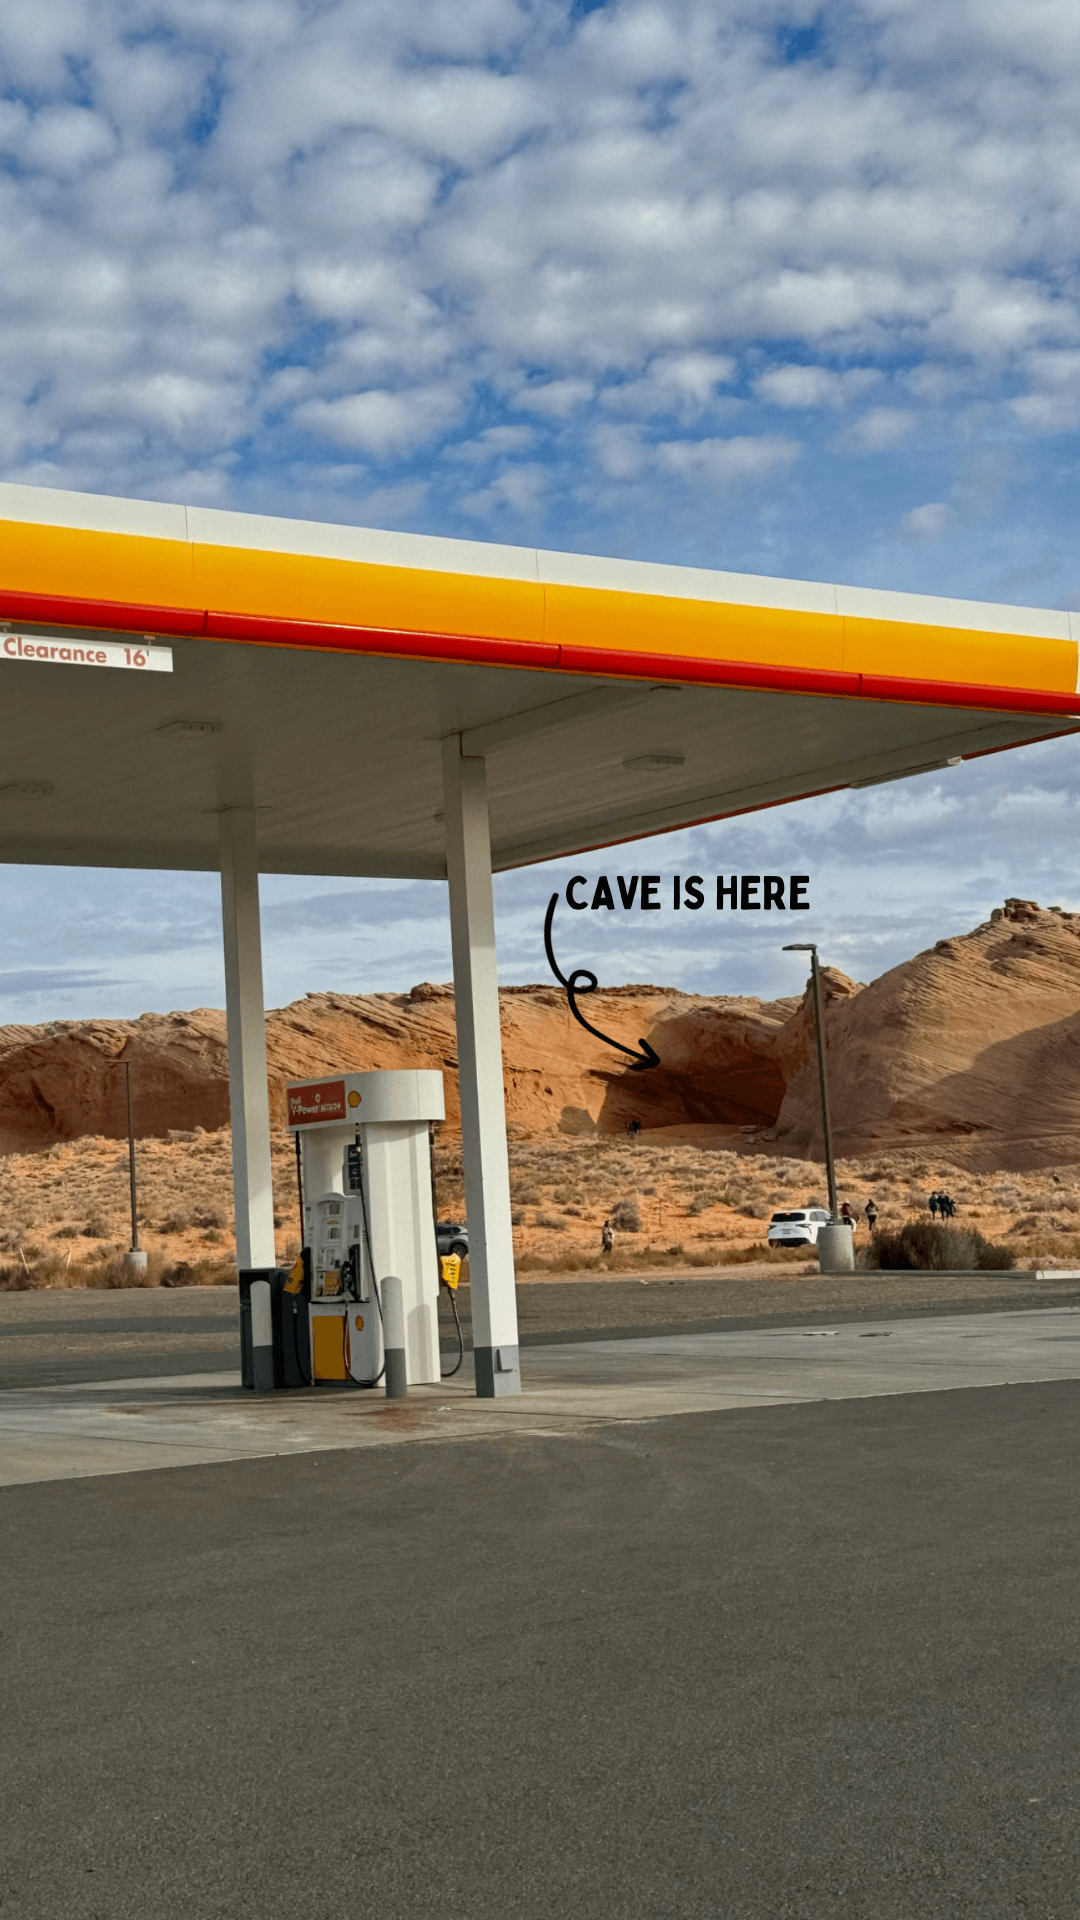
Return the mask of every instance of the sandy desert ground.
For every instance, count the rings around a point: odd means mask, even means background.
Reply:
[[[763,1260],[767,1220],[773,1209],[825,1201],[824,1172],[811,1163],[668,1142],[648,1135],[637,1139],[597,1136],[511,1142],[511,1171],[518,1270],[523,1278],[575,1272],[698,1269]],[[128,1243],[128,1170],[126,1149],[115,1140],[89,1136],[31,1154],[9,1154],[0,1164],[0,1286],[108,1284],[118,1255]],[[872,1195],[884,1225],[919,1216],[930,1190],[945,1186],[957,1202],[959,1220],[1014,1249],[1018,1266],[1080,1266],[1080,1178],[1059,1167],[1021,1174],[978,1174],[916,1151],[839,1164],[840,1195],[860,1210]],[[170,1284],[228,1284],[234,1279],[230,1131],[226,1128],[138,1142],[140,1242],[151,1254],[150,1278]],[[279,1258],[289,1259],[300,1243],[292,1137],[282,1132],[273,1141]],[[451,1135],[435,1147],[440,1216],[465,1218],[459,1140]],[[600,1224],[613,1213],[640,1228],[620,1227],[613,1257],[600,1257]],[[773,1255],[777,1261],[805,1261],[806,1255]]]

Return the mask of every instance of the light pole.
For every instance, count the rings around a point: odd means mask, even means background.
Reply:
[[[132,1113],[130,1069],[130,1063],[124,1061],[126,1110],[128,1141],[129,1179],[131,1223],[131,1252],[139,1252],[135,1147]]]
[[[827,1088],[824,1033],[817,945],[813,943],[795,943],[784,946],[783,951],[810,952],[814,1017],[819,1073],[820,1096],[824,1147],[831,1225],[838,1220],[838,1207]]]
[[[132,1107],[130,1061],[115,1062],[115,1065],[123,1067],[125,1079],[125,1098],[127,1129],[129,1190],[131,1225],[131,1247],[123,1254],[123,1264],[130,1283],[145,1284],[148,1265],[148,1254],[139,1248],[135,1142]]]

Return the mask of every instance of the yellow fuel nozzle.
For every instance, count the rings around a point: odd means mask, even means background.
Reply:
[[[442,1281],[451,1291],[456,1291],[459,1284],[462,1261],[460,1255],[454,1254],[448,1254],[440,1257],[440,1276]]]
[[[297,1259],[291,1269],[283,1290],[288,1293],[295,1294],[300,1292],[303,1284],[304,1276],[304,1263],[302,1253]]]

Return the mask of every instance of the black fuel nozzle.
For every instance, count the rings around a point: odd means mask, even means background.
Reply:
[[[360,1242],[354,1242],[345,1255],[341,1267],[342,1289],[345,1296],[355,1301],[360,1301],[361,1262],[362,1256]]]

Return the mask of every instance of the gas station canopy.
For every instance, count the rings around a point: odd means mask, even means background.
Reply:
[[[441,742],[458,734],[463,755],[486,760],[493,865],[501,869],[862,782],[870,783],[1076,729],[1079,615],[557,553],[0,485],[0,857],[12,863],[218,869],[220,813],[254,806],[262,871],[442,878],[446,872]],[[102,672],[60,658],[93,639],[131,642],[132,635],[173,648],[173,672]]]

